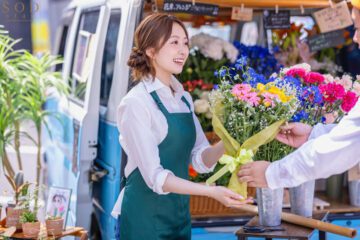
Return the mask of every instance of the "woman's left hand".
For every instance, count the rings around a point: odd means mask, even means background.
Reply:
[[[210,189],[209,197],[211,197],[218,201],[227,207],[235,207],[249,203],[251,203],[254,201],[251,199],[246,199],[246,200],[240,195],[236,193],[225,187],[219,186],[211,186]]]

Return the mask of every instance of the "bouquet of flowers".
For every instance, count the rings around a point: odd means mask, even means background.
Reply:
[[[316,72],[312,72],[308,64],[301,64],[288,69],[282,70],[279,77],[285,82],[292,82],[296,86],[300,105],[295,115],[293,116],[292,121],[300,121],[312,125],[314,125],[320,122],[327,123],[339,122],[341,118],[353,108],[357,101],[360,91],[360,82],[352,80],[351,76],[345,75],[341,78],[338,77],[334,78],[330,75],[323,75]]]
[[[249,162],[253,159],[266,159],[273,160],[280,159],[276,156],[282,151],[279,147],[279,143],[273,140],[282,124],[291,119],[298,106],[298,101],[296,97],[296,89],[290,84],[284,84],[281,79],[275,78],[267,79],[263,76],[258,74],[251,68],[247,66],[247,59],[243,57],[236,62],[236,68],[230,68],[224,67],[218,72],[221,79],[218,89],[213,91],[210,96],[210,103],[213,116],[212,124],[216,133],[224,143],[225,149],[225,153],[219,161],[221,165],[219,170],[207,180],[207,184],[211,184],[227,174],[232,173],[227,187],[246,197],[247,195],[247,187],[245,183],[239,183],[236,174],[241,164]]]

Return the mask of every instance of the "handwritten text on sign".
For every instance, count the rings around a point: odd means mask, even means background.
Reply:
[[[164,0],[163,10],[167,12],[183,12],[191,14],[217,16],[219,11],[219,7],[216,5],[207,4],[197,3],[194,5],[190,2],[173,1],[169,0]]]
[[[318,51],[322,49],[333,47],[343,44],[345,41],[344,35],[344,31],[342,30],[336,30],[338,31],[334,31],[317,35],[309,37],[308,40],[309,48],[310,46],[310,51],[313,52]]]
[[[319,26],[321,32],[324,33],[340,29],[342,29],[349,26],[353,24],[350,13],[346,1],[339,2],[341,3],[336,4],[332,7],[327,8],[316,12],[314,14],[315,19]]]
[[[264,25],[265,29],[289,29],[290,27],[290,11],[280,11],[278,12],[265,10],[264,13],[263,17],[264,21]]]
[[[251,21],[253,17],[253,9],[249,8],[233,7],[232,10],[231,18],[232,20],[245,21]]]

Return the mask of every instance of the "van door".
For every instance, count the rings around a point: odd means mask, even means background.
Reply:
[[[46,146],[46,157],[48,164],[48,179],[49,185],[70,188],[72,192],[67,225],[78,226],[82,226],[89,230],[92,204],[91,201],[91,193],[89,181],[89,171],[92,161],[96,158],[97,152],[99,116],[100,87],[101,69],[101,62],[105,40],[106,30],[103,26],[107,26],[109,15],[109,10],[104,3],[104,1],[98,1],[95,3],[80,3],[84,5],[76,6],[76,10],[67,41],[67,46],[65,50],[65,59],[63,69],[63,75],[65,78],[70,77],[69,83],[70,95],[68,98],[61,98],[57,109],[62,119],[61,124],[52,121],[51,129],[55,131],[53,142]]]

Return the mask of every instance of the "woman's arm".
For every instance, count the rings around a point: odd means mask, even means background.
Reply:
[[[210,168],[216,164],[219,159],[224,153],[225,149],[222,140],[214,145],[207,148],[202,152],[201,157],[206,167]]]
[[[209,186],[197,183],[192,182],[175,176],[169,173],[163,185],[163,192],[170,192],[180,194],[207,196],[213,198],[228,207],[231,207],[240,205],[251,202],[253,200],[249,199],[242,201],[244,199],[242,196],[224,187],[218,186]]]

